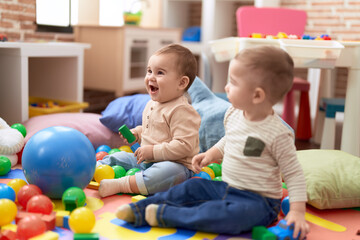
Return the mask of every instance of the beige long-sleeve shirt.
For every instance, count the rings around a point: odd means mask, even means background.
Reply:
[[[194,108],[189,104],[187,99],[184,95],[171,101],[165,103],[161,103],[150,100],[145,107],[142,117],[142,126],[136,126],[135,131],[139,134],[141,145],[154,145],[153,151],[154,159],[148,159],[149,162],[172,161],[182,164],[189,169],[193,170],[191,162],[193,156],[199,152],[199,131],[201,119],[200,116]]]
[[[227,111],[224,118],[225,132],[225,136],[215,145],[223,155],[222,179],[231,186],[236,188],[256,192],[266,197],[278,199],[282,198],[282,184],[281,178],[283,175],[284,180],[287,185],[291,202],[307,201],[305,178],[300,164],[297,159],[293,134],[288,127],[284,125],[278,115],[274,114],[261,121],[253,122],[245,119],[243,111],[230,107]]]

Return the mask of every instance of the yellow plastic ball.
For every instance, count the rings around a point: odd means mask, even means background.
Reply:
[[[96,221],[95,215],[94,215],[93,211],[86,207],[81,207],[74,210],[73,210],[69,217],[69,225],[71,230],[75,233],[90,233],[94,226]]]
[[[10,180],[7,184],[9,186],[15,191],[16,197],[15,201],[17,201],[17,196],[18,192],[20,189],[22,187],[28,184],[27,183],[27,182],[22,179],[14,179]]]
[[[211,168],[207,167],[204,167],[200,170],[207,173],[208,173],[212,180],[213,179],[215,178],[215,174],[213,170]]]
[[[115,177],[115,173],[113,169],[113,168],[108,165],[100,165],[95,169],[94,178],[96,182],[100,183],[101,180],[106,179],[113,179]]]
[[[123,151],[130,153],[133,153],[132,148],[131,150],[130,146],[124,145],[119,148],[122,152]]]
[[[0,226],[3,226],[9,224],[15,219],[17,212],[17,208],[16,204],[12,201],[8,199],[4,198],[5,199],[0,199]]]

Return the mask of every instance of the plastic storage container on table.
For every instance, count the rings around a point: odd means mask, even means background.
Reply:
[[[56,113],[75,112],[79,112],[83,109],[89,106],[90,105],[86,102],[75,102],[59,100],[51,99],[36,97],[31,97],[30,95],[29,100],[29,117],[31,117],[48,114]],[[54,106],[42,107],[30,106],[33,104],[40,104],[49,105],[49,103]]]
[[[339,57],[344,46],[340,43],[336,41],[322,40],[300,40],[284,39],[280,39],[279,42],[281,47],[288,52],[293,59],[296,67],[301,67],[324,68],[334,68],[336,61]]]
[[[211,50],[215,57],[215,60],[219,62],[230,61],[237,53],[243,49],[260,46],[269,45],[280,47],[287,51],[294,61],[296,67],[326,68],[334,68],[337,58],[339,57],[344,46],[340,43],[336,41],[312,40],[281,39],[246,38],[231,37],[215,40],[209,42]]]

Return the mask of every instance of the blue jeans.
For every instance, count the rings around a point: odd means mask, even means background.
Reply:
[[[97,166],[104,164],[112,166],[117,165],[124,167],[126,171],[132,168],[138,168],[143,171],[135,173],[136,182],[140,192],[143,195],[154,194],[161,191],[166,191],[171,187],[180,183],[181,183],[190,178],[195,174],[183,165],[172,161],[164,161],[153,163],[145,163],[137,164],[137,160],[133,153],[129,153],[122,151],[103,157],[103,160],[97,161]]]
[[[160,227],[178,227],[193,230],[226,234],[238,234],[245,231],[250,231],[254,226],[261,225],[267,226],[276,220],[280,209],[281,199],[275,199],[267,198],[255,193],[241,190],[231,187],[226,182],[211,181],[204,179],[190,179],[183,183],[176,186],[165,192],[161,192],[138,202],[130,204],[135,216],[134,226],[142,226],[147,225],[145,218],[145,209],[148,204],[158,204],[159,206],[156,217]]]

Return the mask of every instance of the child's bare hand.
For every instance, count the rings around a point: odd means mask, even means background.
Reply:
[[[145,160],[149,160],[153,159],[153,145],[144,145],[146,146],[142,146],[137,149],[134,154],[137,159],[137,164],[139,164]]]
[[[288,225],[293,224],[294,224],[294,231],[293,238],[296,238],[298,235],[300,231],[301,233],[299,237],[300,240],[304,239],[306,236],[310,231],[310,230],[309,226],[305,220],[304,213],[303,211],[290,210],[287,215],[285,219],[286,220]]]
[[[201,170],[201,168],[206,166],[210,164],[212,160],[213,159],[209,157],[209,153],[208,155],[205,151],[205,153],[201,153],[197,155],[194,156],[192,160],[192,164],[195,173],[199,173]]]
[[[137,133],[134,129],[132,129],[130,130],[132,134],[133,134],[135,138],[135,142],[138,142],[139,137]],[[129,144],[128,140],[120,133],[122,132],[119,132],[119,135],[122,140],[127,144]]]

